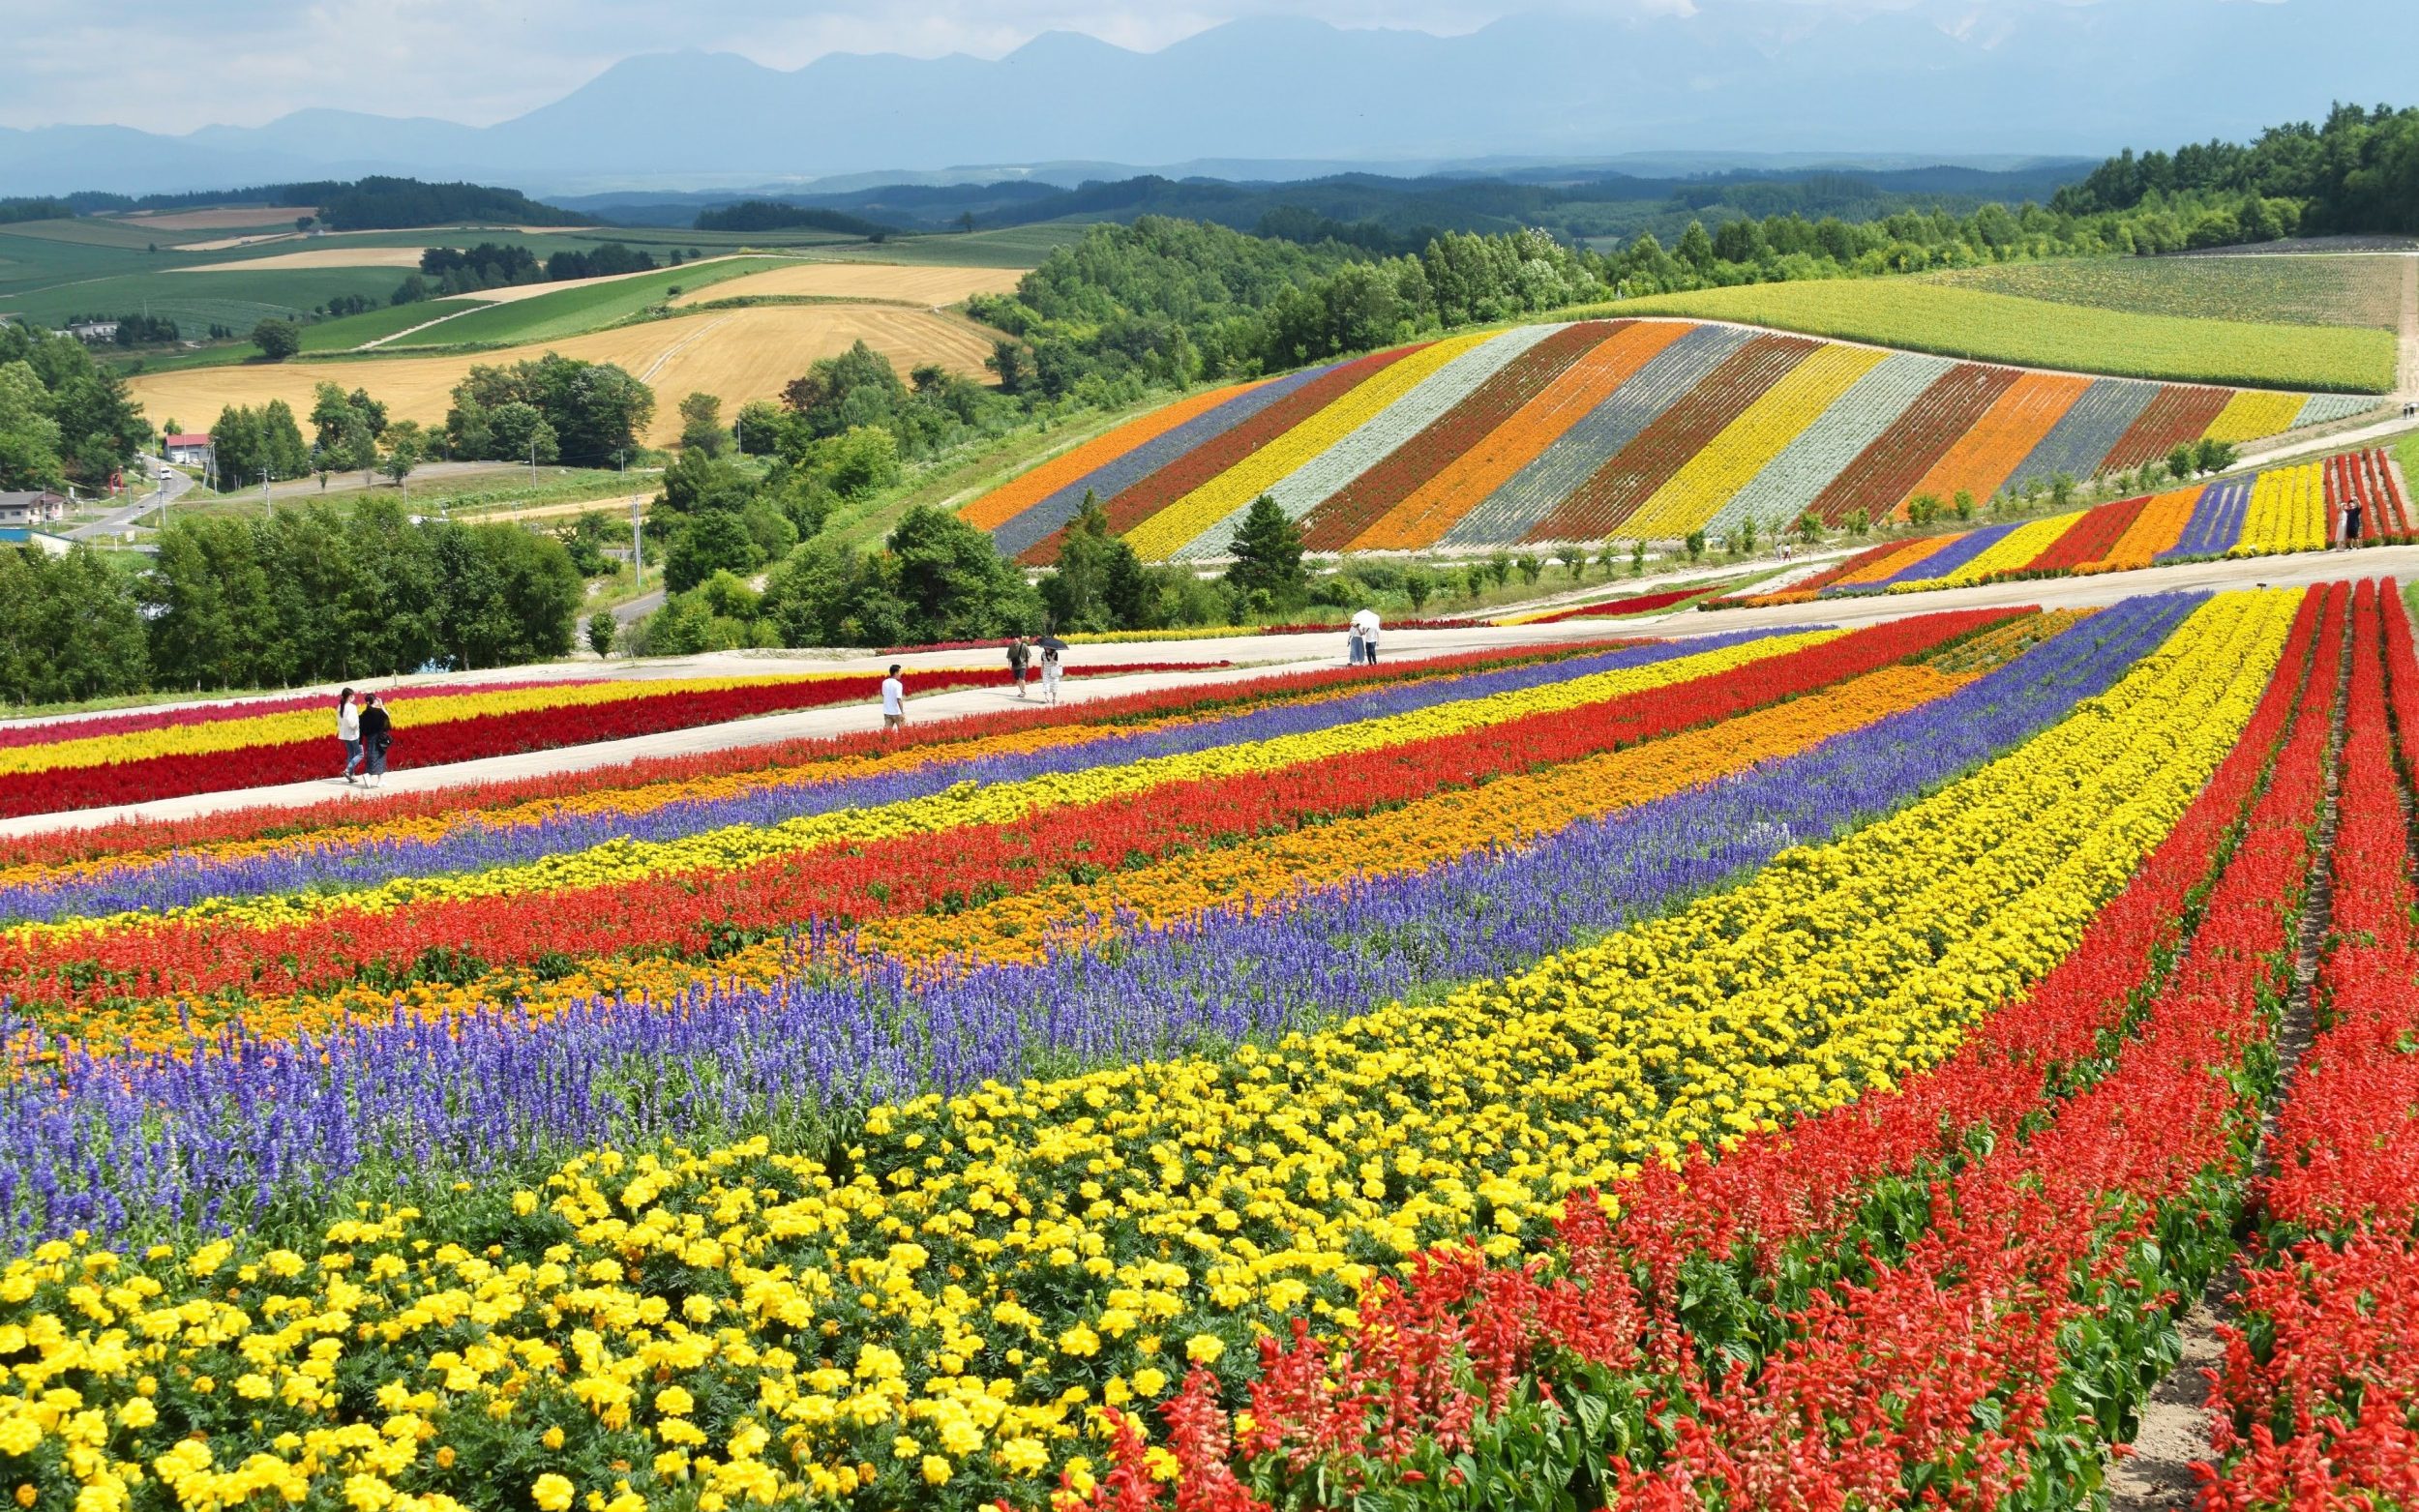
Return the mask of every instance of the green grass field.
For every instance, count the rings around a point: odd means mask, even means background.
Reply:
[[[2304,325],[2398,327],[2402,270],[2396,259],[2365,256],[2278,255],[2239,256],[2106,257],[2005,264],[1922,276],[1920,282],[2141,314]]]
[[[2144,314],[2031,299],[1904,279],[1869,279],[1764,284],[1647,297],[1598,309],[1598,314],[1663,314],[1728,320],[1971,359],[2147,378],[2352,393],[2389,393],[2395,384],[2396,347],[2392,334],[2374,329],[2302,326]]]
[[[571,287],[494,306],[447,321],[406,341],[412,348],[515,344],[562,339],[617,323],[667,300],[674,289],[689,291],[744,275],[783,265],[791,259],[768,256],[732,258]],[[403,350],[406,343],[399,342],[379,350]]]
[[[483,302],[469,298],[455,298],[392,306],[308,326],[303,330],[302,348],[305,353],[339,352],[455,314],[483,308]],[[247,341],[244,348],[249,355],[258,355]]]

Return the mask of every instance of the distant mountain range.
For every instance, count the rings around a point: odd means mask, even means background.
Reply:
[[[1076,34],[1047,33],[1000,60],[833,54],[788,73],[726,53],[657,53],[628,58],[556,103],[488,128],[312,108],[256,128],[212,127],[175,137],[106,126],[0,131],[0,195],[89,189],[141,193],[379,172],[473,179],[554,193],[794,182],[835,176],[892,183],[957,163],[985,181],[1035,164],[1222,163],[1221,178],[1257,159],[1287,179],[1371,163],[1417,171],[1494,155],[1513,162],[1771,151],[1975,162],[1979,155],[2084,154],[2251,133],[2272,121],[2320,116],[2331,99],[2406,100],[2419,44],[2419,3],[2406,0],[1919,0],[1898,10],[1765,0],[1698,0],[1694,13],[1521,14],[1455,38],[1270,16],[1234,21],[1149,54]]]

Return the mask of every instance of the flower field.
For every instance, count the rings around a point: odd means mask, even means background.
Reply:
[[[1139,552],[1155,561],[1218,557],[1253,498],[1270,494],[1317,550],[1417,549],[1588,541],[1613,536],[1661,539],[1755,522],[1774,530],[1809,512],[1834,524],[1858,512],[1885,519],[1917,492],[1982,497],[2064,473],[2078,479],[2136,465],[2201,437],[2240,441],[2345,417],[2374,403],[2370,399],[2068,376],[1680,320],[1618,318],[1465,335],[1188,398],[1083,444],[965,506],[963,515],[1030,565],[1055,560],[1058,535],[1090,490]]]
[[[2372,545],[2419,539],[2419,523],[2384,451],[2372,449],[2146,497],[2136,497],[2014,525],[1998,525],[1870,548],[1782,592],[1721,601],[1741,605],[1802,603],[1824,595],[1915,591],[1989,581],[2128,570],[2165,562],[2320,550],[2343,542],[2347,508],[2362,510],[2361,540]]]
[[[335,777],[344,760],[334,737],[334,698],[268,698],[27,725],[0,731],[0,816],[53,813]],[[880,693],[878,674],[841,673],[734,678],[558,681],[486,684],[468,693],[406,689],[388,694],[394,716],[393,765],[422,767],[617,739],[873,698]],[[907,674],[910,694],[1007,682],[1004,668],[927,668]],[[1147,665],[1069,668],[1088,675],[1155,669]]]
[[[2212,1473],[2255,1489],[2332,1455],[2350,1488],[2406,1445],[2407,1360],[2347,1398],[2343,1341],[2408,1323],[2338,1316],[2411,1247],[2402,1146],[2250,1174],[2343,696],[2343,797],[2330,1026],[2279,1128],[2313,1150],[2408,1110],[2409,883],[2400,812],[2419,675],[2398,599],[2333,589],[2138,597],[2100,610],[1924,612],[1859,630],[1749,631],[1295,673],[836,739],[343,803],[29,838],[0,847],[0,1482],[22,1507],[474,1509],[1426,1506],[2053,1503],[2087,1494],[2168,1345],[2169,1313],[2224,1261],[2246,1198],[2275,1187],[2265,1256],[2315,1244],[2352,1260],[2247,1267],[2278,1351],[2239,1347],[2225,1388],[2247,1405]]]

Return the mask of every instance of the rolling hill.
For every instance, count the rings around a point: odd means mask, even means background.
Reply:
[[[1774,530],[1809,512],[1829,523],[1897,511],[1919,493],[1949,499],[2135,467],[2200,437],[2241,442],[2361,412],[2374,400],[2048,372],[1833,341],[1742,326],[1679,320],[1618,318],[1465,334],[1190,396],[1066,453],[966,506],[961,514],[1028,564],[1055,559],[1057,534],[1090,492],[1105,504],[1111,524],[1148,559],[1197,560],[1222,555],[1243,510],[1264,491],[1302,525],[1307,545],[1317,550],[1471,548],[1729,530],[1751,520]]]

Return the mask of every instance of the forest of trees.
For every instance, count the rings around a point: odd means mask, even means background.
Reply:
[[[459,182],[432,183],[404,177],[367,176],[353,183],[307,186],[318,192],[307,198],[277,201],[315,205],[321,222],[334,230],[400,229],[461,222],[490,222],[506,225],[574,226],[594,223],[591,218],[536,201],[515,190]]]
[[[126,573],[84,545],[57,557],[31,550],[0,551],[0,697],[17,703],[64,701],[152,691],[267,687],[406,673],[425,667],[488,667],[561,656],[568,652],[583,585],[563,545],[512,524],[411,523],[394,502],[378,499],[342,516],[326,508],[282,509],[267,518],[180,519],[161,535],[159,557],[148,573]]]
[[[694,220],[695,229],[755,233],[791,229],[821,229],[844,235],[876,238],[890,235],[890,227],[835,210],[801,206],[764,199],[746,199],[731,205],[702,210]]]
[[[5,322],[0,325],[0,490],[53,488],[73,483],[97,490],[131,460],[151,431],[116,373],[99,366],[79,341]]]
[[[2255,202],[2288,201],[2299,229],[2311,233],[2405,233],[2419,231],[2419,109],[2338,104],[2322,124],[2297,123],[2271,128],[2248,145],[2216,141],[2137,155],[2129,149],[2052,196],[2051,209],[2061,215],[2081,216],[2130,211],[2165,202],[2198,206],[2202,214],[2243,213]],[[2261,240],[2253,227],[2238,222],[2228,241]]]

